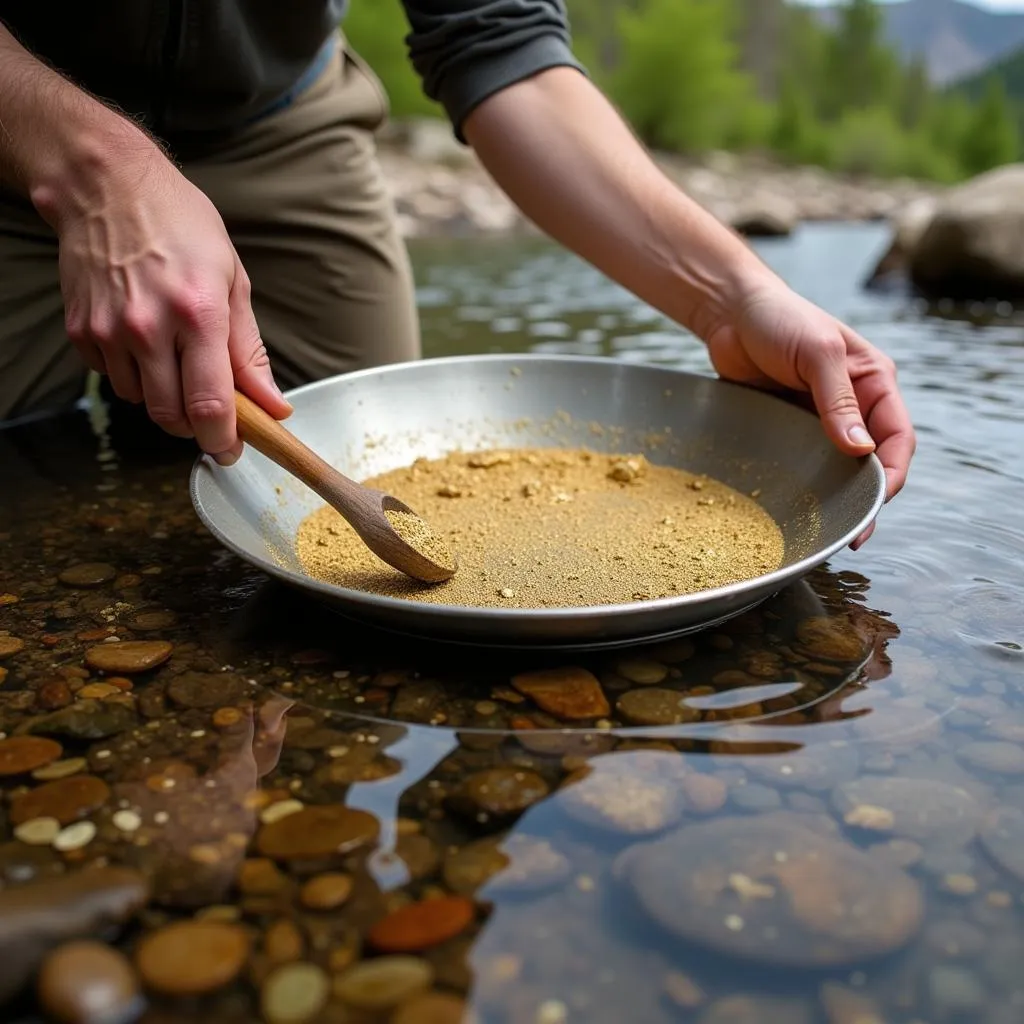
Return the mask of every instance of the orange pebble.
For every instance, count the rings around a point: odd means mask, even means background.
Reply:
[[[388,953],[407,953],[419,951],[442,943],[460,934],[474,919],[474,906],[471,900],[460,896],[446,896],[440,898],[423,900],[404,906],[385,917],[372,927],[368,936],[369,942],[378,950]]]

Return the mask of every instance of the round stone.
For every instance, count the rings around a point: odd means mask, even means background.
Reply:
[[[316,1018],[330,995],[330,982],[325,972],[314,964],[301,962],[284,965],[271,972],[264,982],[261,990],[260,1001],[264,1020],[269,1024],[303,1024]]]
[[[187,671],[173,678],[168,685],[167,694],[174,703],[183,708],[211,710],[235,704],[246,692],[244,678],[232,672],[207,672]]]
[[[84,818],[106,803],[111,793],[107,784],[95,776],[80,775],[47,783],[15,798],[10,805],[10,820],[13,825],[18,825],[34,818],[47,817],[55,818],[63,826]]]
[[[472,901],[462,896],[446,896],[438,898],[421,900],[401,907],[376,923],[369,932],[368,939],[372,946],[385,953],[408,953],[421,951],[451,939],[463,932],[473,920],[475,913]]]
[[[470,897],[485,885],[484,896],[496,895],[502,892],[524,894],[545,891],[564,882],[572,871],[569,860],[546,840],[517,833],[477,840],[450,852],[444,862],[443,875],[448,888]]]
[[[398,1008],[391,1019],[391,1024],[462,1024],[467,1018],[467,1011],[465,1001],[452,994],[437,992],[430,992],[412,999]]]
[[[31,772],[55,761],[61,756],[62,746],[54,740],[33,736],[17,736],[0,741],[0,777],[18,775]]]
[[[433,983],[434,973],[429,963],[419,958],[410,956],[385,956],[359,963],[336,978],[333,987],[334,996],[342,1002],[358,1009],[378,1012],[390,1010],[427,991]]]
[[[89,683],[81,689],[77,695],[80,699],[97,699],[102,700],[108,697],[120,694],[122,692],[118,687],[106,682]]]
[[[1012,875],[1019,881],[1024,882],[1024,811],[1015,807],[1002,807],[988,816],[980,831],[979,838],[982,846],[988,854],[1003,870]]]
[[[270,804],[260,812],[260,821],[266,825],[272,824],[302,810],[304,806],[300,801],[293,799],[286,799]]]
[[[973,839],[984,811],[984,805],[966,790],[938,780],[893,777],[865,776],[839,785],[833,792],[832,801],[839,815],[853,824],[870,829],[873,822],[885,827],[874,828],[908,840],[966,843]],[[889,812],[887,816],[876,812]]]
[[[633,836],[653,835],[677,823],[684,812],[684,798],[677,783],[624,766],[621,771],[584,769],[569,778],[559,792],[559,797],[566,812],[578,822],[604,831]]]
[[[606,717],[611,711],[599,681],[591,672],[577,666],[521,674],[511,678],[512,685],[519,692],[529,697],[543,710],[563,720],[582,720]]]
[[[257,849],[262,855],[278,860],[313,859],[347,853],[362,846],[376,842],[380,828],[378,820],[367,812],[338,805],[308,807],[262,827],[257,836]]]
[[[745,811],[756,813],[775,810],[781,807],[782,801],[779,792],[774,788],[758,783],[748,783],[734,787],[730,792],[730,799],[735,806]]]
[[[135,811],[128,809],[123,809],[114,813],[111,820],[113,825],[120,831],[127,833],[132,833],[136,831],[141,827],[142,821],[141,816]]]
[[[53,841],[53,847],[60,852],[68,852],[82,848],[90,843],[95,838],[97,831],[96,825],[90,821],[79,821],[62,829]]]
[[[957,750],[957,758],[966,766],[995,774],[1014,776],[1024,774],[1024,747],[1013,743],[996,741],[980,741],[967,744]]]
[[[865,643],[850,623],[846,619],[823,617],[809,617],[798,624],[796,632],[798,642],[812,658],[841,662],[857,662],[866,654]]]
[[[668,668],[660,662],[643,658],[622,659],[617,663],[616,668],[617,673],[634,684],[646,686],[656,685],[664,680],[668,675]]]
[[[625,692],[617,701],[616,708],[622,719],[630,725],[643,726],[656,726],[675,725],[700,721],[700,711],[688,705],[686,695],[679,691],[653,687]]]
[[[137,979],[129,961],[118,951],[102,943],[84,940],[67,943],[48,954],[40,969],[37,980],[37,991],[40,1004],[50,1018],[63,1024],[92,1024],[96,1022],[125,1022],[134,1020],[143,1007]]]
[[[865,853],[850,844],[818,834],[770,814],[755,818],[725,819],[685,827],[657,841],[628,848],[616,864],[615,875],[629,885],[643,910],[663,928],[683,939],[715,951],[765,963],[801,967],[845,966],[901,948],[915,935],[923,918],[923,900],[918,884],[903,871]]]
[[[99,644],[88,648],[85,653],[85,663],[95,670],[116,674],[128,675],[147,671],[157,667],[168,660],[173,650],[173,645],[165,641],[121,641],[117,642]]]
[[[725,804],[727,797],[727,786],[723,780],[714,776],[702,773],[694,772],[684,776],[681,785],[686,801],[687,808],[695,813],[708,814],[718,811]]]
[[[25,641],[17,637],[6,635],[0,635],[0,660],[12,656],[21,652],[25,646]],[[3,670],[4,674],[7,671]]]
[[[86,768],[88,763],[85,757],[75,757],[52,762],[32,772],[32,778],[38,781],[53,781],[71,776],[80,772]]]
[[[57,578],[66,585],[78,588],[86,588],[102,586],[114,580],[118,574],[115,567],[106,563],[80,563],[63,570]]]
[[[15,827],[13,831],[16,839],[29,845],[38,846],[46,846],[51,845],[60,832],[60,824],[55,818],[49,817],[31,819]]]
[[[147,987],[162,994],[176,996],[194,996],[214,991],[232,982],[243,969],[249,954],[250,944],[247,932],[239,926],[213,921],[186,920],[170,924],[144,936],[136,949],[136,965]]]
[[[158,631],[171,628],[177,623],[177,617],[173,612],[160,610],[140,611],[127,622],[131,629],[142,632]]]
[[[509,767],[498,767],[474,773],[467,778],[452,797],[453,805],[469,815],[489,818],[506,819],[515,817],[548,795],[549,787],[543,778],[534,771]]]
[[[300,900],[307,908],[315,910],[333,910],[345,903],[351,894],[354,882],[350,875],[341,873],[325,873],[311,879],[304,884],[300,892]]]

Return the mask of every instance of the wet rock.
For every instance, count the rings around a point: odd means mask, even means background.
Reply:
[[[143,632],[159,631],[173,627],[177,621],[177,617],[172,611],[158,610],[140,611],[128,620],[129,627],[133,630]]]
[[[516,675],[511,681],[517,691],[531,698],[541,709],[562,720],[581,720],[605,717],[610,713],[610,707],[598,680],[592,673],[578,666]]]
[[[624,763],[621,769],[604,765],[598,770],[584,770],[570,777],[559,791],[559,800],[568,815],[582,824],[605,831],[630,836],[654,835],[677,823],[683,814],[684,800],[678,781],[662,777],[653,770],[648,773],[638,766]]]
[[[36,720],[31,727],[31,733],[80,740],[97,740],[120,734],[132,728],[136,723],[136,715],[132,708],[120,703],[109,701],[83,700]]]
[[[391,1024],[465,1024],[468,1012],[464,1000],[452,994],[440,992],[430,992],[412,999],[398,1008],[391,1019]]]
[[[709,814],[721,809],[727,800],[728,790],[724,780],[711,775],[694,772],[683,777],[681,784],[686,801],[687,809],[699,814]]]
[[[13,800],[10,809],[10,820],[13,825],[19,825],[31,819],[44,818],[54,818],[63,826],[84,818],[105,804],[110,796],[110,790],[106,783],[94,776],[80,775],[48,783],[26,792]]]
[[[841,782],[856,776],[859,766],[859,753],[854,745],[824,744],[778,755],[735,758],[730,758],[725,764],[741,764],[748,772],[775,787],[785,789],[804,789],[814,792],[826,792]]]
[[[63,570],[58,576],[58,580],[68,586],[78,588],[89,588],[102,586],[114,580],[118,574],[115,567],[106,563],[80,563]]]
[[[92,868],[69,875],[48,878],[0,892],[0,961],[5,967],[0,973],[0,1004],[23,986],[49,951],[65,942],[94,935],[128,920],[147,901],[148,889],[145,878],[137,872],[121,868]]]
[[[472,901],[462,896],[444,896],[422,900],[404,906],[379,921],[369,930],[368,939],[373,947],[385,953],[407,953],[418,952],[440,944],[460,934],[472,923],[475,913]]]
[[[819,993],[829,1024],[885,1024],[885,1019],[880,1009],[871,996],[838,983],[830,981],[823,984]]]
[[[797,640],[807,655],[816,660],[843,662],[857,662],[866,655],[866,644],[849,621],[842,618],[831,618],[822,616],[804,619],[798,625],[796,631]]]
[[[396,692],[391,707],[391,717],[399,721],[426,724],[430,723],[445,702],[446,696],[445,691],[435,682],[426,680],[403,684]]]
[[[310,963],[292,963],[273,970],[262,985],[260,1003],[264,1020],[269,1024],[300,1024],[317,1019],[330,994],[330,980],[320,967]]]
[[[989,741],[980,741],[966,744],[957,750],[957,758],[966,766],[995,774],[1015,776],[1024,774],[1024,747],[1009,742]]]
[[[208,920],[186,920],[173,923],[146,934],[137,945],[135,957],[136,966],[146,986],[156,992],[173,996],[201,995],[222,988],[230,983],[239,975],[249,956],[250,944],[248,933],[240,926]]]
[[[44,710],[52,711],[66,707],[73,702],[74,697],[67,682],[62,679],[54,679],[46,682],[38,690],[36,696],[38,706]]]
[[[300,900],[305,907],[314,910],[335,910],[347,901],[352,892],[353,882],[351,875],[333,872],[316,876],[305,883],[300,892]]]
[[[837,786],[832,795],[833,803],[840,816],[847,818],[859,808],[871,807],[890,812],[888,831],[901,838],[920,841],[942,841],[946,843],[966,843],[973,839],[984,812],[984,805],[966,790],[941,781],[926,779],[866,776]]]
[[[395,855],[405,866],[411,879],[415,881],[421,880],[434,874],[440,865],[441,855],[436,843],[425,834],[398,836],[395,847]]]
[[[1019,881],[1024,882],[1024,811],[1016,807],[1002,807],[988,816],[982,826],[979,835],[981,845],[987,853],[1002,869],[1015,877]]]
[[[967,968],[951,965],[942,965],[932,968],[928,976],[928,991],[933,1011],[938,1015],[939,1019],[954,1018],[980,1013],[986,1005],[987,999],[985,989],[977,975]]]
[[[653,726],[674,725],[698,721],[701,717],[700,711],[690,706],[686,695],[678,691],[653,687],[631,690],[623,694],[617,701],[616,708],[622,719],[630,725],[643,726]]]
[[[669,1002],[674,1006],[684,1010],[692,1010],[701,1006],[706,1000],[706,995],[692,978],[680,971],[671,971],[663,978],[662,989]]]
[[[766,963],[798,967],[848,965],[901,948],[918,931],[923,915],[923,899],[918,885],[904,872],[867,855],[851,845],[770,817],[729,819],[687,826],[656,841],[627,849],[616,864],[616,875],[630,887],[644,911],[663,928],[683,939],[715,951]]]
[[[62,859],[48,846],[33,846],[16,840],[0,844],[0,882],[4,885],[20,885],[33,880],[63,873],[64,867]]]
[[[257,835],[256,846],[261,855],[277,860],[300,860],[321,858],[346,853],[363,846],[375,843],[379,834],[379,824],[376,818],[367,812],[338,805],[304,807],[296,813],[263,826]]]
[[[986,946],[986,936],[980,929],[966,921],[955,919],[947,919],[932,922],[925,931],[923,939],[926,946],[941,957],[951,959],[971,959],[983,953]]]
[[[715,1000],[698,1019],[699,1024],[812,1024],[813,1014],[810,1008],[801,1000],[776,997],[738,995]]]
[[[362,1010],[380,1012],[392,1009],[427,991],[433,983],[434,971],[426,961],[413,956],[382,956],[356,965],[336,978],[333,987],[334,996],[346,1005]]]
[[[21,652],[25,646],[24,640],[10,635],[0,635],[0,660],[13,656]]]
[[[620,660],[616,665],[616,670],[618,674],[634,684],[643,686],[656,685],[668,677],[668,667],[661,662],[647,658],[631,658]]]
[[[287,918],[280,918],[272,923],[266,930],[263,941],[263,950],[271,964],[280,964],[289,963],[300,960],[304,954],[305,943],[302,933],[295,922]]]
[[[908,204],[895,219],[893,225],[893,238],[889,248],[879,261],[866,282],[868,288],[883,288],[890,282],[900,282],[906,278],[910,256],[927,228],[936,211],[937,201],[933,196],[922,196]]]
[[[66,1024],[125,1024],[136,1019],[143,1009],[143,1002],[136,977],[130,963],[120,952],[102,943],[84,940],[64,945],[50,953],[43,962],[37,981],[37,991],[40,1005],[54,1020]]]
[[[921,845],[913,841],[901,839],[893,839],[888,841],[874,844],[868,847],[866,852],[900,868],[909,868],[919,863],[923,857],[924,851]]]
[[[731,219],[731,225],[737,233],[752,238],[775,238],[788,237],[796,229],[799,219],[799,211],[795,204],[784,197],[772,194],[760,194],[743,204]]]
[[[167,696],[181,708],[210,710],[237,702],[245,692],[245,682],[239,675],[229,672],[214,673],[191,671],[186,671],[170,681],[167,688]]]
[[[292,884],[289,878],[279,870],[274,861],[267,858],[250,858],[243,861],[239,867],[237,882],[239,890],[246,896],[275,896],[288,890]]]
[[[481,820],[497,820],[502,821],[515,818],[535,803],[545,798],[549,792],[549,786],[538,773],[529,770],[510,767],[500,767],[472,773],[450,797],[451,806],[460,813]]]
[[[173,650],[173,645],[165,641],[122,641],[95,645],[85,651],[85,663],[96,670],[114,674],[128,675],[148,671],[157,667],[168,660]]]
[[[736,807],[745,811],[757,813],[775,810],[781,807],[782,801],[778,791],[770,787],[756,783],[749,783],[734,787],[730,792],[730,800]]]
[[[30,736],[18,736],[0,741],[0,777],[18,775],[31,772],[55,761],[61,756],[62,748],[60,744],[48,739]]]
[[[488,837],[454,849],[446,856],[443,869],[445,883],[457,893],[471,897],[481,889],[480,896],[487,898],[505,893],[530,894],[548,890],[564,882],[571,872],[570,861],[546,841],[519,833],[511,833],[504,836]]]

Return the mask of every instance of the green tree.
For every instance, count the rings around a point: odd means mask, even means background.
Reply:
[[[1000,165],[1014,161],[1020,153],[1020,137],[1017,122],[1009,102],[1003,81],[993,76],[982,100],[975,109],[961,145],[961,161],[965,170],[972,174],[978,174]]]
[[[381,80],[389,97],[392,113],[398,117],[415,115],[440,116],[442,112],[440,107],[429,100],[423,93],[420,80],[410,62],[405,41],[408,25],[400,0],[357,0],[351,7],[342,25],[342,30],[359,54],[366,59]]]
[[[874,0],[852,0],[839,10],[839,24],[829,43],[828,75],[825,79],[825,111],[829,117],[836,117],[848,110],[880,106],[893,107],[899,83],[899,65],[896,55],[883,39],[883,14]]]
[[[736,135],[755,97],[751,79],[738,69],[732,5],[718,0],[643,0],[634,8],[620,10],[618,22],[622,46],[622,59],[609,81],[610,93],[634,127],[651,145],[686,151],[699,151],[720,147]]]
[[[900,120],[904,128],[911,130],[918,128],[926,119],[931,99],[931,88],[925,61],[916,58],[904,72],[900,91],[899,110]]]

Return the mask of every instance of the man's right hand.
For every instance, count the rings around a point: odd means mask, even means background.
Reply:
[[[115,170],[97,171],[72,200],[62,202],[54,222],[60,241],[60,272],[68,335],[88,365],[108,377],[116,395],[130,402],[145,402],[150,417],[172,435],[196,438],[201,448],[223,464],[235,462],[242,448],[236,433],[233,391],[236,386],[278,419],[291,411],[276,385],[251,307],[249,281],[213,203],[181,174],[154,145],[146,143]]]

